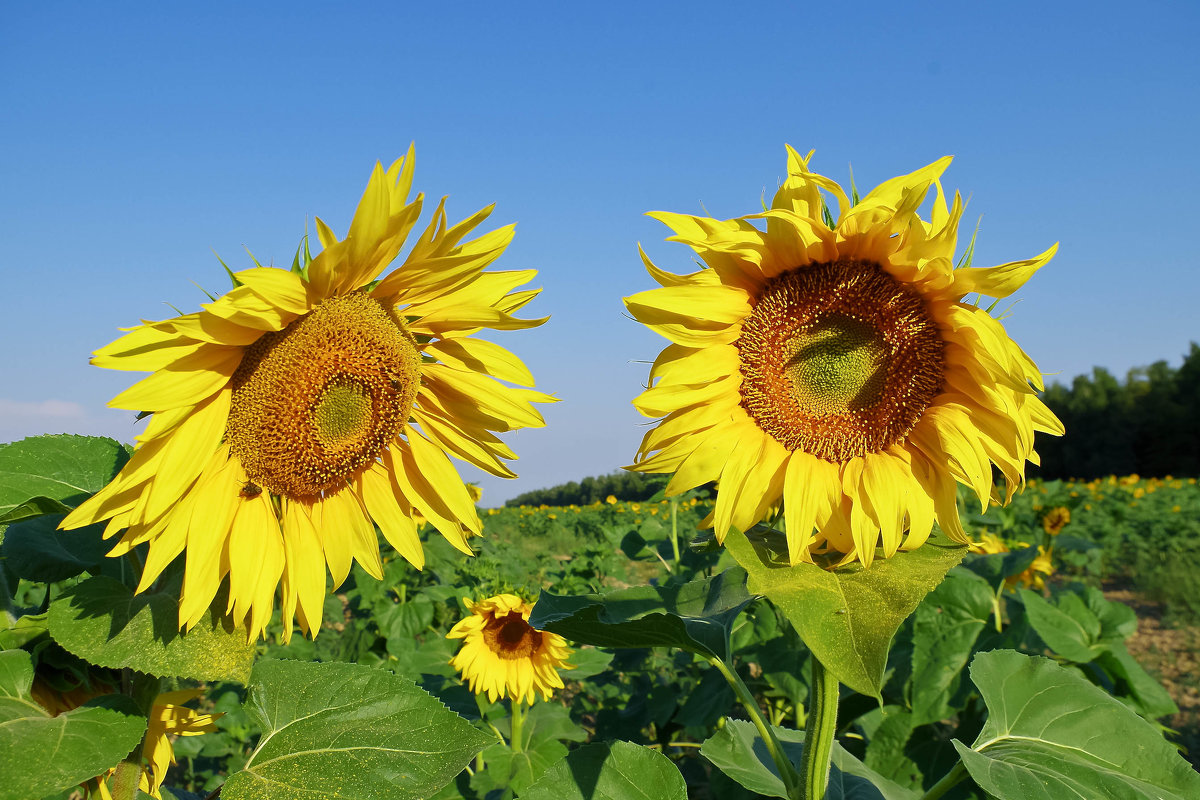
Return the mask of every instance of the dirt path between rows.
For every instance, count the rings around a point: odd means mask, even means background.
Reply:
[[[1136,612],[1138,619],[1138,632],[1126,642],[1130,652],[1145,668],[1161,682],[1180,709],[1178,713],[1161,721],[1177,733],[1169,739],[1184,748],[1184,755],[1195,768],[1200,769],[1200,626],[1167,626],[1163,624],[1163,609],[1161,605],[1147,600],[1139,594],[1126,588],[1111,588],[1104,591],[1106,599],[1125,603]]]

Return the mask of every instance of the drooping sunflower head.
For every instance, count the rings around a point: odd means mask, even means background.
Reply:
[[[869,565],[880,546],[885,557],[925,542],[936,520],[953,539],[967,543],[955,502],[957,483],[972,487],[984,507],[993,499],[1006,501],[1023,485],[1025,461],[1035,461],[1034,431],[1061,433],[1061,424],[1037,397],[1042,375],[987,309],[965,295],[1007,297],[1053,256],[1056,246],[1032,259],[981,269],[954,260],[962,202],[957,193],[949,206],[939,179],[950,158],[882,184],[853,205],[838,183],[809,171],[809,159],[788,148],[788,178],[764,212],[728,221],[662,212],[651,213],[698,253],[705,268],[682,276],[663,271],[642,256],[650,275],[662,286],[625,299],[633,316],[672,342],[650,368],[651,387],[633,402],[642,414],[662,421],[643,438],[633,470],[674,473],[668,495],[715,480],[720,488],[711,522],[719,541],[733,528],[746,530],[781,505],[792,564],[826,552]],[[1006,476],[1005,497],[994,496],[992,465]],[[934,196],[928,221],[918,214],[933,189]],[[837,216],[825,204],[823,192],[834,196]]]
[[[143,763],[139,783],[139,790],[155,798],[161,798],[160,790],[168,769],[175,760],[171,736],[191,736],[216,731],[216,721],[223,713],[201,713],[183,704],[201,698],[203,690],[181,690],[159,694],[153,702],[142,746]],[[89,700],[101,695],[115,693],[115,687],[99,681],[67,691],[56,690],[36,677],[31,690],[32,698],[55,716],[77,708]],[[112,796],[108,783],[115,773],[115,767],[87,781],[82,787],[86,796],[112,800]]]
[[[443,200],[401,264],[388,272],[421,213],[423,195],[410,199],[413,153],[386,169],[377,164],[345,238],[317,219],[321,250],[314,258],[305,244],[289,270],[260,266],[234,273],[234,288],[194,313],[141,325],[94,355],[97,366],[153,373],[114,399],[110,405],[152,413],[132,458],[116,479],[63,521],[68,529],[108,519],[107,536],[121,535],[110,556],[148,542],[149,550],[140,588],[148,587],[179,554],[186,553],[179,623],[190,627],[204,614],[223,580],[228,579],[229,612],[257,637],[270,619],[279,585],[286,639],[295,618],[307,633],[320,621],[328,568],[335,586],[345,579],[354,560],[375,578],[382,575],[375,525],[398,552],[419,568],[424,560],[417,527],[427,521],[463,553],[471,554],[468,538],[483,533],[471,494],[448,458],[453,456],[501,477],[516,477],[505,462],[517,456],[494,434],[545,423],[532,404],[555,399],[531,388],[534,379],[518,358],[498,345],[472,336],[483,329],[513,330],[543,323],[512,316],[539,292],[514,290],[534,277],[535,271],[485,271],[512,239],[512,225],[466,240],[491,211],[490,207],[457,224],[448,224]]]
[[[509,696],[513,702],[533,703],[538,692],[548,701],[553,690],[565,686],[557,670],[568,668],[569,648],[562,637],[554,633],[536,630],[527,623],[534,606],[511,594],[502,594],[477,601],[463,600],[471,614],[458,622],[446,637],[465,640],[451,662],[476,694],[486,694],[490,701]]]

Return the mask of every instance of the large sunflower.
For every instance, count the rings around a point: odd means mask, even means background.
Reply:
[[[571,667],[566,663],[570,650],[563,637],[553,633],[536,630],[527,623],[534,606],[511,594],[502,594],[477,601],[463,600],[471,614],[458,622],[447,634],[447,638],[465,640],[451,662],[476,694],[486,694],[491,702],[508,695],[514,703],[533,703],[538,692],[548,701],[554,689],[565,686],[557,670]]]
[[[517,457],[494,433],[545,424],[531,403],[553,401],[549,395],[496,381],[532,386],[533,378],[518,357],[490,342],[470,337],[481,329],[526,329],[544,322],[513,317],[539,290],[512,291],[535,276],[535,270],[484,272],[512,240],[512,225],[464,242],[464,237],[491,213],[490,206],[456,225],[448,225],[443,201],[401,265],[384,276],[420,215],[422,195],[409,202],[414,153],[384,169],[377,164],[344,240],[319,219],[315,222],[323,250],[313,258],[304,253],[290,270],[260,266],[232,274],[236,287],[195,313],[143,324],[94,354],[93,364],[116,369],[154,372],[112,400],[110,406],[153,413],[130,461],[111,483],[67,517],[62,527],[72,528],[107,519],[106,537],[125,531],[110,556],[150,543],[139,591],[149,586],[169,563],[186,550],[180,624],[189,627],[199,620],[228,575],[228,611],[257,637],[271,619],[276,586],[280,584],[285,638],[291,636],[293,616],[307,633],[320,622],[328,568],[335,586],[345,580],[353,560],[378,579],[382,570],[373,521],[394,549],[418,567],[424,565],[416,519],[427,520],[460,551],[471,554],[468,537],[481,534],[481,524],[468,491],[447,453],[498,476],[515,477],[503,460]]]
[[[716,480],[720,486],[711,522],[720,541],[732,527],[745,531],[781,504],[792,564],[826,551],[869,565],[881,544],[885,558],[924,543],[936,519],[951,538],[968,543],[956,506],[956,483],[969,485],[985,507],[993,496],[992,463],[1006,476],[1006,502],[1024,482],[1024,461],[1036,462],[1034,431],[1061,434],[1061,424],[1037,397],[1043,381],[1037,368],[985,306],[963,300],[967,294],[1006,298],[1054,255],[1057,245],[1034,258],[989,268],[955,268],[954,255],[962,202],[957,192],[949,209],[939,179],[950,158],[884,183],[853,205],[837,182],[808,171],[808,159],[788,147],[788,177],[764,212],[726,221],[671,213],[651,213],[698,253],[707,268],[682,276],[661,270],[641,255],[652,277],[663,286],[625,299],[635,318],[671,341],[650,368],[651,387],[633,401],[640,413],[663,420],[644,436],[633,470],[673,473],[668,495]],[[931,188],[937,189],[928,222],[917,215]],[[837,220],[825,208],[822,189],[837,198]]]

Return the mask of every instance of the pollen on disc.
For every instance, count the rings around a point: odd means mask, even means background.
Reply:
[[[294,498],[309,498],[340,489],[359,470],[369,465],[393,442],[407,423],[420,381],[420,357],[414,339],[395,313],[360,291],[326,300],[279,332],[266,334],[248,348],[234,377],[232,404],[226,434],[233,453],[240,459],[250,480],[274,493]]]
[[[795,268],[770,280],[755,300],[736,344],[743,377],[741,404],[761,428],[790,450],[800,450],[835,463],[882,450],[905,438],[942,387],[944,343],[920,295],[871,261],[843,260]]]

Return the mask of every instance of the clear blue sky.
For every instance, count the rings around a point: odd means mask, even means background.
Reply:
[[[553,319],[541,329],[494,337],[527,360],[542,388],[564,399],[546,411],[549,427],[516,434],[518,482],[484,477],[485,502],[629,464],[643,422],[630,405],[663,341],[624,316],[620,297],[652,286],[636,255],[639,240],[662,267],[687,269],[692,251],[663,241],[668,231],[642,213],[658,209],[732,216],[755,211],[784,175],[784,143],[816,151],[814,169],[844,182],[851,164],[861,189],[953,153],[945,184],[970,197],[966,220],[983,217],[976,264],[987,265],[1031,256],[1061,240],[1059,256],[1020,292],[1008,328],[1045,371],[1069,378],[1103,364],[1118,373],[1162,358],[1177,364],[1189,341],[1199,339],[1200,268],[1191,195],[1197,182],[1200,109],[1200,5],[1192,3],[758,3],[749,14],[726,3],[640,3],[10,3],[0,23],[0,214],[6,236],[0,259],[5,299],[0,320],[0,442],[39,432],[100,433],[131,441],[134,425],[103,404],[138,376],[89,367],[88,354],[140,319],[172,316],[165,302],[190,311],[225,280],[212,249],[236,269],[250,265],[243,245],[265,263],[287,264],[314,213],[344,232],[375,160],[391,161],[417,142],[417,187],[461,217],[495,201],[494,223],[518,222],[516,241],[497,266],[538,269],[544,292],[529,310]]]

